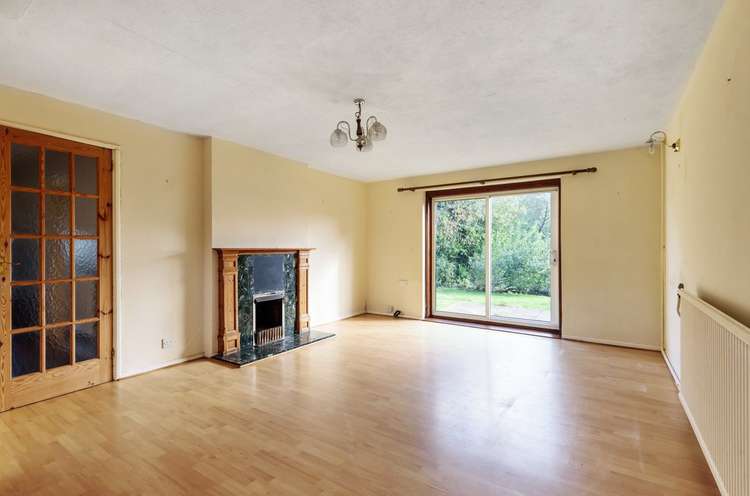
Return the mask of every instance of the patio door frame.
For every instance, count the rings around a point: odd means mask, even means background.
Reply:
[[[425,216],[425,318],[449,320],[474,324],[481,324],[530,331],[538,331],[560,335],[562,331],[562,262],[561,239],[562,235],[561,216],[561,182],[559,178],[542,180],[508,183],[484,186],[426,191]],[[548,325],[541,321],[534,321],[502,317],[493,317],[491,311],[491,236],[486,236],[485,245],[486,308],[484,316],[443,312],[435,310],[436,289],[435,284],[435,210],[434,205],[436,201],[481,198],[486,199],[485,212],[487,227],[486,233],[491,232],[491,197],[502,195],[554,191],[552,213],[556,219],[552,224],[552,249],[556,251],[556,260],[551,275],[551,321]]]

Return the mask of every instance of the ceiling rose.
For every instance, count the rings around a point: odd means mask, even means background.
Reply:
[[[365,102],[364,98],[355,98],[354,103],[357,107],[357,111],[355,112],[356,126],[355,136],[352,136],[351,127],[347,121],[339,121],[330,137],[330,144],[334,147],[344,147],[349,141],[353,142],[356,149],[361,152],[368,152],[372,150],[374,141],[382,141],[386,139],[387,134],[387,130],[385,126],[379,122],[375,116],[371,116],[366,119],[364,129],[361,122],[362,106]]]

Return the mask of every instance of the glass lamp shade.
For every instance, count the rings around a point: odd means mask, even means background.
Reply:
[[[331,134],[330,138],[330,142],[331,146],[336,147],[341,147],[346,145],[348,141],[348,135],[340,129],[336,128]]]
[[[385,140],[387,135],[387,131],[386,127],[379,122],[375,121],[370,128],[368,133],[370,138],[374,141],[381,141]]]

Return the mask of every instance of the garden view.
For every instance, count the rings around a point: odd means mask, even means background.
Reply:
[[[491,316],[496,317],[507,317],[527,320],[550,321],[551,229],[551,192],[538,192],[497,196],[489,199],[491,219],[491,255],[489,260],[491,279]],[[487,228],[486,224],[487,198],[482,198],[436,201],[435,259],[436,311],[486,316],[487,265],[486,252]]]

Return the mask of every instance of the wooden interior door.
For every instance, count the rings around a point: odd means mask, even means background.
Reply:
[[[112,324],[113,320],[112,289],[112,161],[111,150],[31,132],[0,126],[0,331],[0,411],[6,410],[102,383],[112,380]]]

